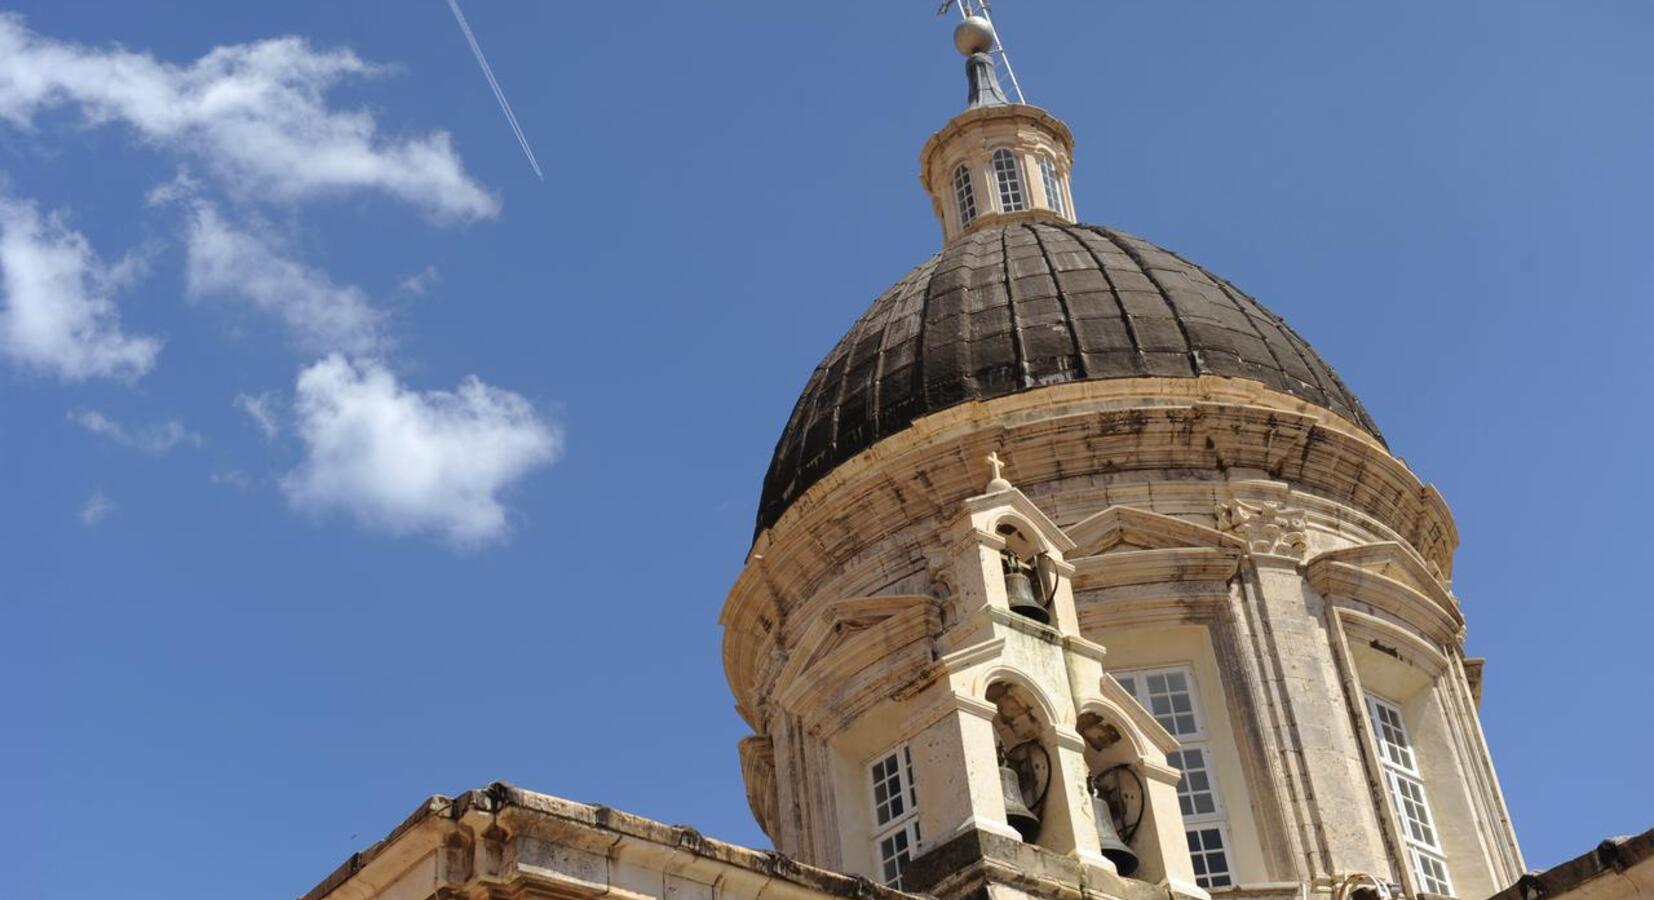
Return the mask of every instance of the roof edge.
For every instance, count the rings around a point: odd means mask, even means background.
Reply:
[[[524,789],[502,782],[495,782],[482,789],[468,791],[454,798],[434,794],[384,838],[349,858],[301,898],[319,900],[335,894],[373,864],[405,849],[411,857],[429,852],[424,846],[398,847],[427,826],[445,822],[456,824],[473,811],[505,817],[509,829],[513,815],[545,820],[546,833],[572,834],[580,831],[600,833],[611,849],[629,840],[664,847],[767,878],[776,878],[823,895],[871,900],[910,900],[914,896],[858,877],[811,866],[774,851],[759,850],[705,836],[689,825],[671,825],[605,806],[588,804]],[[432,829],[426,841],[433,851],[454,828]],[[532,833],[518,827],[517,834]]]

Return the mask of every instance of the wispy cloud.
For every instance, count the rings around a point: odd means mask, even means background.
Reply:
[[[62,213],[43,216],[32,203],[0,196],[0,352],[23,368],[52,374],[68,382],[97,377],[133,379],[152,369],[162,344],[156,338],[129,336],[123,332],[113,294],[140,273],[143,264],[136,256],[111,266],[102,262],[83,235],[69,227]]]
[[[434,265],[427,265],[419,272],[402,280],[398,285],[397,290],[402,293],[413,296],[422,296],[441,280],[440,274]]]
[[[448,4],[500,106],[504,115],[531,167],[538,178],[543,181],[544,175],[522,130],[468,22],[456,0],[448,0]]]
[[[283,479],[283,488],[295,507],[316,511],[345,511],[368,527],[396,534],[436,533],[463,547],[500,539],[508,530],[507,512],[498,495],[529,472],[554,461],[561,454],[562,433],[521,396],[468,376],[455,391],[409,391],[389,370],[374,362],[352,362],[336,354],[300,372],[295,401],[296,430],[306,449],[302,464]]]
[[[281,424],[275,408],[278,400],[274,392],[266,392],[258,395],[238,394],[235,399],[235,406],[247,415],[267,439],[272,439],[281,433]]]
[[[383,332],[385,313],[373,307],[367,295],[357,286],[335,284],[327,273],[284,256],[275,239],[230,225],[209,202],[193,201],[187,237],[187,291],[193,297],[213,297],[241,301],[282,320],[306,350],[318,353],[342,351],[354,354],[374,354],[384,349],[387,342]]]
[[[201,446],[203,438],[174,419],[135,428],[130,428],[96,410],[80,410],[69,413],[68,420],[91,433],[108,439],[119,445],[154,455],[162,455],[181,445]]]
[[[84,526],[91,527],[100,523],[116,510],[116,505],[99,489],[94,491],[80,509],[78,516]]]
[[[252,485],[252,478],[239,469],[228,468],[215,471],[209,476],[210,483],[217,486],[225,486],[240,491],[247,491]]]
[[[17,14],[0,14],[0,118],[29,129],[41,111],[64,106],[76,107],[90,124],[123,123],[149,142],[201,160],[218,179],[241,196],[293,200],[352,191],[376,191],[412,205],[441,220],[472,220],[496,216],[500,202],[467,174],[447,132],[395,137],[382,134],[375,116],[368,111],[330,108],[326,93],[346,79],[376,76],[386,71],[345,50],[318,51],[301,38],[289,37],[218,47],[189,65],[177,65],[119,47],[95,47],[52,39],[29,30]]]

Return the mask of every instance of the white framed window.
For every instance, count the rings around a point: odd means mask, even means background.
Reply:
[[[1041,154],[1038,158],[1038,163],[1047,200],[1053,210],[1064,216],[1068,215],[1061,179],[1057,172],[1055,162],[1048,156]]]
[[[1452,889],[1444,861],[1437,857],[1414,850],[1409,850],[1419,881],[1419,887],[1425,892],[1447,896],[1452,896]]]
[[[1452,889],[1445,859],[1427,797],[1416,753],[1412,745],[1401,707],[1369,692],[1366,699],[1383,779],[1405,843],[1407,855],[1420,889],[1430,893],[1452,895]]]
[[[1168,763],[1184,773],[1178,785],[1178,796],[1181,813],[1185,819],[1217,816],[1221,817],[1223,813],[1218,795],[1212,778],[1209,752],[1204,745],[1185,745],[1167,756]]]
[[[992,153],[992,165],[998,190],[1000,211],[1011,212],[1025,209],[1027,205],[1021,166],[1013,152],[1007,148],[999,148]]]
[[[967,166],[961,165],[956,169],[953,179],[957,212],[961,227],[967,227],[973,222],[977,215],[977,209],[974,197],[974,189],[970,170]]]
[[[1228,857],[1226,834],[1223,826],[1215,824],[1186,828],[1186,837],[1197,884],[1203,888],[1224,887],[1234,884]]]
[[[1225,809],[1215,775],[1210,742],[1198,700],[1192,669],[1181,666],[1114,673],[1114,678],[1144,706],[1180,743],[1179,749],[1167,755],[1167,762],[1183,772],[1176,789],[1197,884],[1202,888],[1226,887],[1235,883],[1230,861]]]
[[[902,873],[909,861],[916,855],[920,840],[917,799],[910,748],[904,744],[874,760],[869,767],[874,832],[873,841],[879,876],[884,884],[899,887]]]

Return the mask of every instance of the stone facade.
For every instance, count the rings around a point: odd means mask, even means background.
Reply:
[[[1462,655],[1463,620],[1447,579],[1457,535],[1442,500],[1366,431],[1288,396],[1224,378],[1112,380],[1038,389],[936,413],[834,470],[761,535],[724,611],[726,666],[741,711],[775,750],[749,787],[777,848],[813,864],[875,877],[865,809],[842,799],[865,793],[862,763],[904,742],[914,747],[922,831],[931,847],[975,831],[1007,837],[994,766],[989,690],[998,676],[1029,690],[1051,724],[1048,739],[1077,784],[1100,764],[1068,730],[1108,694],[1121,698],[1110,724],[1142,744],[1132,762],[1152,774],[1178,744],[1105,672],[1184,667],[1198,687],[1211,773],[1223,795],[1231,890],[1271,896],[1330,888],[1358,871],[1421,893],[1370,733],[1367,693],[1376,693],[1404,709],[1455,894],[1485,897],[1522,874],[1521,860],[1476,718]],[[1057,578],[1049,627],[1011,617],[999,573],[1000,523],[1013,522],[1026,555],[1044,554]],[[1191,897],[1205,894],[1185,867],[1173,776],[1167,809],[1148,804],[1163,829],[1134,847],[1146,863],[1138,875]],[[1049,810],[1059,832],[1033,846],[1082,861],[1091,850],[1080,804],[1071,797],[1068,812]],[[949,752],[931,754],[930,716],[948,703],[957,711]],[[1006,459],[1012,490],[983,491],[990,453]],[[884,609],[846,634],[843,611]],[[1019,648],[1019,642],[1053,648],[1048,660]],[[926,780],[947,786],[927,803]]]

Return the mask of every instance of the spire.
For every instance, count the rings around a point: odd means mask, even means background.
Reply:
[[[968,84],[967,110],[987,106],[1007,105],[1010,101],[1003,91],[998,80],[996,65],[990,53],[997,45],[997,36],[990,20],[980,14],[964,17],[953,33],[956,47],[967,59],[966,68]]]
[[[995,63],[988,53],[974,53],[968,58],[966,66],[968,85],[967,110],[987,106],[1007,105],[1009,101],[999,84]]]

